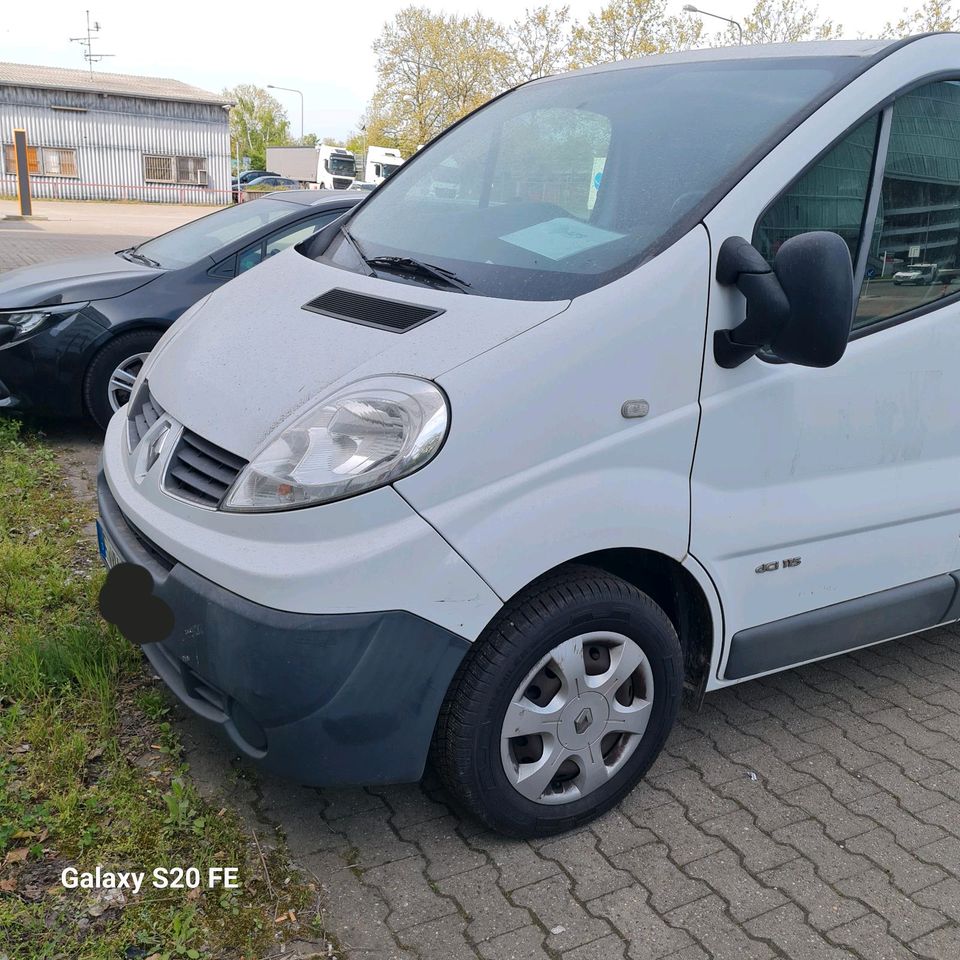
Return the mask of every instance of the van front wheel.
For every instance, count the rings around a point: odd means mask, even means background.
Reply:
[[[456,676],[438,722],[434,755],[442,777],[453,794],[493,829],[517,837],[545,836],[571,829],[608,810],[636,785],[659,753],[677,716],[682,693],[682,654],[676,632],[662,609],[636,587],[613,575],[590,567],[570,566],[535,583],[508,604],[475,643]]]

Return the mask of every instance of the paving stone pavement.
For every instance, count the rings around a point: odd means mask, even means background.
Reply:
[[[325,895],[325,923],[339,955],[354,960],[755,960],[777,957],[792,960],[959,960],[960,949],[960,629],[945,628],[711,694],[697,713],[687,708],[649,776],[617,809],[581,831],[543,841],[518,842],[498,837],[455,809],[431,773],[422,784],[366,789],[312,790],[252,772],[202,723],[185,715],[178,721],[193,775],[205,793],[229,799],[263,840],[281,831],[297,863],[315,876]],[[95,433],[50,427],[78,494],[90,494],[96,455]]]

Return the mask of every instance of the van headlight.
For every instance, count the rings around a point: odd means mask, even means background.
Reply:
[[[281,510],[330,502],[379,487],[409,475],[428,463],[441,448],[448,429],[449,415],[446,397],[437,385],[418,378],[396,375],[366,379],[344,387],[315,404],[287,424],[242,471],[222,503],[221,510],[240,512],[257,512]]]

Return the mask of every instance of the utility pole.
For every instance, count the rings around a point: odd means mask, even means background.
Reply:
[[[95,37],[100,31],[101,27],[98,21],[91,22],[90,15],[90,11],[86,9],[86,36],[69,38],[71,42],[76,42],[80,43],[84,50],[83,57],[87,62],[91,76],[93,75],[93,66],[94,62],[100,62],[105,58],[115,56],[112,54],[94,52],[92,47]]]

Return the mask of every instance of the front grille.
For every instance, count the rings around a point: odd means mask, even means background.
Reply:
[[[150,392],[148,383],[144,382],[135,398],[129,407],[128,420],[128,431],[129,449],[133,452],[150,428],[164,412]]]
[[[163,486],[166,491],[182,499],[210,508],[218,507],[223,498],[244,466],[246,461],[205,440],[185,428],[166,469]]]
[[[347,189],[352,182],[349,178],[340,178],[334,177],[333,180],[334,189]]]
[[[364,295],[348,290],[335,288],[303,305],[303,309],[339,319],[374,327],[396,333],[403,333],[442,314],[445,310],[383,298]]]

